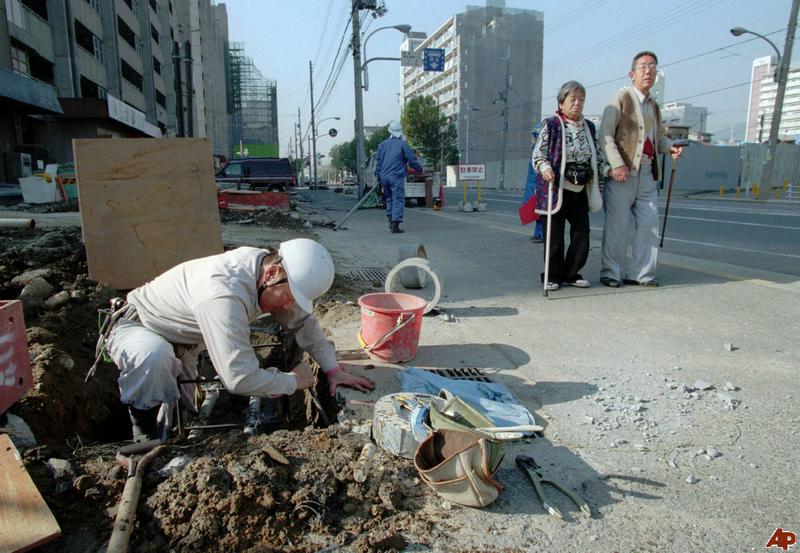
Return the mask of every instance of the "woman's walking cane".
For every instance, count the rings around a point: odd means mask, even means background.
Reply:
[[[553,182],[552,181],[548,183],[548,200],[547,198],[548,205],[546,229],[545,258],[544,280],[543,287],[543,296],[548,298],[549,270],[550,244],[551,230],[552,208]]]

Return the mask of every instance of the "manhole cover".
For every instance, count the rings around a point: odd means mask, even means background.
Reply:
[[[461,380],[468,380],[490,383],[494,382],[489,377],[482,373],[481,369],[475,368],[444,368],[440,369],[428,369],[429,371],[441,376]]]
[[[372,283],[378,282],[383,283],[385,282],[387,275],[386,271],[380,268],[372,268],[368,267],[366,268],[362,268],[354,269],[346,273],[345,276],[352,279],[364,281]]]

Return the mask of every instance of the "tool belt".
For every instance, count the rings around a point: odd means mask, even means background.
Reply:
[[[489,505],[496,499],[503,488],[493,477],[503,458],[494,452],[500,445],[475,433],[448,429],[437,430],[418,446],[414,459],[414,463],[422,480],[442,497],[451,502],[470,507],[483,507]],[[499,461],[494,464],[490,460],[499,457]]]

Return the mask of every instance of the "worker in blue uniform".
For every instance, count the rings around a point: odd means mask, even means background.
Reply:
[[[399,226],[403,220],[405,201],[405,184],[407,172],[407,165],[419,172],[423,170],[415,154],[404,139],[401,124],[395,120],[390,122],[388,129],[390,136],[379,145],[376,153],[375,174],[382,186],[386,205],[386,214],[389,221],[389,227],[392,233],[403,233]]]

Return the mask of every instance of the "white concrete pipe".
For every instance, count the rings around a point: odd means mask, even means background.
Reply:
[[[0,227],[20,227],[35,228],[35,219],[27,219],[5,218],[0,218]]]
[[[430,277],[434,284],[435,289],[433,299],[424,307],[423,314],[430,312],[438,303],[442,295],[443,289],[443,283],[435,272],[430,268],[430,263],[427,259],[419,258],[409,258],[396,265],[388,274],[385,283],[385,292],[390,293],[394,292],[393,288],[400,271],[409,267],[417,268],[425,272]]]
[[[427,272],[416,268],[407,268],[399,272],[400,284],[407,289],[423,289],[427,284]],[[398,263],[410,258],[417,258],[428,259],[425,247],[421,244],[416,245],[412,244],[408,244],[400,247],[398,255]]]

